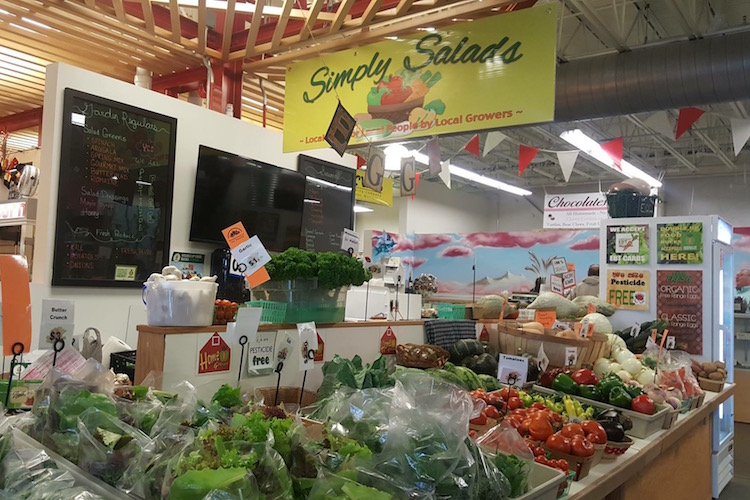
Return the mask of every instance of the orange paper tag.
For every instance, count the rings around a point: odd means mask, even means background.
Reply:
[[[324,360],[324,342],[318,332],[317,334],[317,339],[318,347],[315,352],[314,357],[314,362],[319,362]]]
[[[666,340],[668,336],[668,331],[666,328],[663,333],[662,338],[660,343],[659,352],[659,359],[661,356],[661,354],[665,344]]]
[[[587,311],[589,315],[590,314],[596,313],[596,305],[593,303],[589,303]]]
[[[397,339],[393,331],[389,325],[381,338],[380,345],[380,353],[383,355],[391,355],[396,354]]]
[[[13,356],[12,348],[15,343],[23,344],[24,352],[29,352],[31,348],[31,330],[32,326],[28,267],[25,257],[18,255],[0,255],[0,288],[2,300],[2,334],[3,356]]]
[[[229,245],[230,249],[234,249],[241,244],[250,239],[250,238],[242,222],[238,222],[226,228],[227,229],[222,230],[222,234]]]
[[[655,343],[656,341],[657,334],[657,330],[653,328],[651,336],[651,341]]]
[[[246,277],[246,279],[250,288],[253,288],[270,280],[270,277],[265,267],[265,265],[251,275]]]
[[[537,310],[535,316],[535,320],[540,323],[546,328],[551,329],[554,325],[557,319],[555,310]]]
[[[479,341],[483,343],[488,343],[490,339],[489,338],[489,333],[487,328],[486,325],[483,325],[482,330],[479,337]]]

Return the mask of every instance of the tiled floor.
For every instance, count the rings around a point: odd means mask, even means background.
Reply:
[[[735,471],[735,478],[729,483],[720,496],[720,500],[746,500],[750,499],[750,424],[735,423],[734,461]]]

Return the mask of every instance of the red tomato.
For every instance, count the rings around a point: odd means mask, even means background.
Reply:
[[[522,434],[522,435],[526,435],[530,434],[530,428],[532,421],[530,418],[525,418],[521,421],[521,425],[520,430]]]
[[[520,433],[521,421],[520,419],[510,417],[506,419],[515,429],[519,430],[519,434]]]
[[[542,403],[536,402],[531,404],[530,408],[536,410],[545,410],[548,408]]]
[[[571,444],[569,439],[559,433],[555,433],[548,437],[546,441],[545,440],[545,445],[548,449],[562,453],[569,454],[571,451]]]
[[[470,420],[470,424],[482,426],[487,424],[487,418],[484,414],[480,414],[479,416],[475,418]]]
[[[500,395],[502,399],[507,401],[510,398],[516,397],[517,399],[519,396],[519,394],[517,390],[512,388],[505,387],[500,391]]]
[[[484,413],[487,417],[492,419],[497,420],[500,418],[500,413],[498,409],[496,407],[492,406],[487,406],[484,411]]]
[[[585,433],[587,439],[593,444],[606,444],[607,438],[606,432],[599,422],[590,420],[588,421],[584,421],[581,425]]]
[[[537,441],[543,441],[545,440],[554,433],[554,431],[551,424],[545,415],[539,415],[533,419],[529,427],[529,432],[532,438]]]
[[[581,436],[585,436],[585,433],[581,425],[575,423],[571,423],[563,426],[561,431],[562,435],[568,438],[572,438],[577,435]]]
[[[477,433],[475,430],[470,430],[468,436],[473,439],[474,438],[476,437]]]
[[[648,415],[652,415],[655,411],[655,405],[653,401],[649,396],[643,394],[634,398],[631,403],[631,410]]]
[[[538,456],[545,457],[546,460],[545,451],[542,447],[538,447],[538,446],[534,448],[533,453],[536,457],[540,457]]]
[[[562,415],[554,412],[552,412],[550,410],[549,414],[554,423],[561,423],[563,422],[563,418]]]
[[[570,439],[571,452],[573,455],[581,457],[587,457],[593,455],[595,451],[593,444],[587,440],[584,436],[577,435]]]
[[[511,397],[508,401],[508,409],[513,410],[517,409],[524,408],[524,405],[522,401],[519,397],[515,396],[516,397]]]

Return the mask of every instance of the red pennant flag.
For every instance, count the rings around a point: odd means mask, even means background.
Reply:
[[[539,149],[520,144],[519,147],[519,175],[520,177],[538,153]]]
[[[623,139],[624,138],[620,137],[601,144],[601,148],[609,155],[614,162],[616,166],[619,170],[623,170],[622,169],[621,165],[623,157]]]
[[[677,140],[703,115],[705,111],[694,107],[680,108],[676,131],[675,140]]]
[[[479,137],[476,133],[469,142],[465,145],[463,149],[478,157],[480,156],[480,152]]]
[[[417,188],[419,183],[421,172],[417,172],[415,178],[415,183],[414,187],[415,193],[416,193]],[[411,199],[414,200],[415,194],[411,194]]]
[[[357,170],[361,169],[365,164],[366,166],[367,161],[364,157],[357,153],[355,153],[356,159],[356,166]]]

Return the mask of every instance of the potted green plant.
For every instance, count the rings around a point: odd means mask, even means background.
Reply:
[[[343,321],[345,305],[345,289],[352,285],[359,286],[372,277],[358,259],[342,253],[327,252],[317,253],[294,248],[290,248],[274,257],[266,266],[271,280],[265,284],[252,289],[253,300],[263,300],[288,303],[285,322],[294,323],[310,321],[323,322],[332,322]]]

